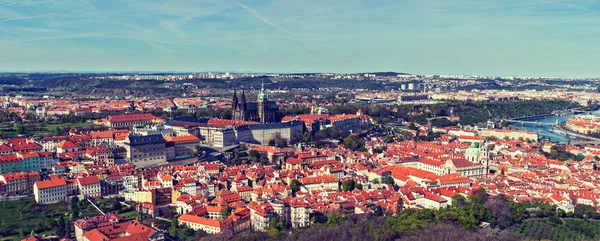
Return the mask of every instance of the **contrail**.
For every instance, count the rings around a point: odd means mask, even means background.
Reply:
[[[275,28],[284,33],[289,34],[291,33],[287,31],[277,24],[272,22],[262,15],[250,7],[242,3],[235,0],[231,0],[235,3],[247,11],[259,20]]]

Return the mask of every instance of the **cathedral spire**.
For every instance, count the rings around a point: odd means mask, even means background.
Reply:
[[[238,106],[238,100],[236,90],[236,88],[234,88],[234,90],[232,100],[232,110],[236,110]]]
[[[245,90],[243,87],[242,89],[241,102],[240,107],[243,108],[244,111],[246,108],[247,100],[246,102]]]
[[[269,98],[268,97],[265,93],[264,86],[264,79],[261,86],[261,89],[257,97],[258,101],[259,100],[263,99],[262,100]]]

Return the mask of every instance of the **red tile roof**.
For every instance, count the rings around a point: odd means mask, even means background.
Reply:
[[[47,180],[43,181],[39,181],[35,183],[38,189],[51,188],[60,186],[64,186],[66,185],[66,181],[65,180],[61,178],[62,179]]]
[[[66,140],[64,141],[63,141],[56,147],[59,148],[63,149],[70,148],[76,148],[80,146],[70,141]]]
[[[96,176],[90,176],[88,177],[78,178],[78,183],[79,181],[80,185],[85,185],[98,184],[100,183],[100,179]]]
[[[212,219],[208,219],[203,217],[199,217],[194,215],[186,214],[182,214],[178,219],[179,221],[188,222],[205,225],[215,227],[221,228],[222,224],[219,220]]]

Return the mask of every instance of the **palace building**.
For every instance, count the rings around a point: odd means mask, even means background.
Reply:
[[[280,122],[282,118],[282,115],[279,111],[277,104],[273,101],[269,101],[268,97],[265,93],[264,88],[264,82],[257,97],[257,102],[246,102],[245,91],[242,91],[241,98],[238,100],[237,94],[235,90],[232,100],[232,119],[236,121],[253,121],[262,123],[275,122]]]

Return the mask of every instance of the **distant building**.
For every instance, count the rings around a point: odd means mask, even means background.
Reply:
[[[111,225],[99,227],[91,230],[83,234],[83,241],[120,241],[125,240],[148,241],[161,241],[165,240],[164,234],[158,230],[154,228],[134,220],[135,221],[131,221],[122,223],[114,223]]]
[[[128,162],[137,166],[147,166],[161,164],[166,163],[165,140],[161,134],[155,134],[157,135],[139,136],[131,135],[127,137],[124,143],[124,146],[126,150],[126,159]]]
[[[263,123],[273,122],[277,122],[281,121],[282,115],[279,111],[276,103],[268,100],[268,96],[264,93],[264,84],[260,91],[257,97],[257,102],[247,102],[246,99],[245,93],[246,92],[242,91],[241,100],[238,100],[237,94],[234,89],[234,94],[232,100],[232,119],[238,121],[253,121]]]
[[[118,129],[131,128],[135,126],[142,126],[154,123],[163,123],[163,120],[148,113],[143,114],[136,114],[114,115],[109,117],[98,121],[99,124],[103,124],[109,127]]]
[[[299,135],[303,132],[304,124],[298,121],[289,121],[291,122],[277,123],[253,124],[240,126],[234,129],[236,134],[238,142],[245,142],[258,144],[265,145],[271,140],[280,139],[284,139],[289,143],[292,137]]]
[[[519,139],[521,138],[525,140],[530,139],[528,140],[537,141],[538,139],[538,133],[524,130],[509,130],[489,129],[484,129],[478,132],[483,137],[495,137],[499,139],[506,139],[504,138],[513,139]]]
[[[429,95],[427,94],[406,94],[398,96],[398,102],[417,101],[424,101],[429,100]]]
[[[122,217],[116,214],[106,214],[106,215],[91,217],[76,220],[74,223],[75,229],[76,241],[82,241],[84,233],[96,228],[101,227],[107,226],[111,226],[118,223],[123,221]]]
[[[5,188],[4,192],[0,192],[0,195],[8,194],[9,195],[27,195],[33,193],[33,186],[35,182],[40,181],[40,174],[37,172],[32,172],[28,173],[24,172],[15,172],[13,173],[8,173],[0,175],[0,184],[4,184]]]
[[[194,157],[197,153],[198,147],[200,143],[200,139],[192,135],[187,135],[183,136],[169,136],[165,137],[167,142],[172,142],[174,146],[175,159],[187,158]]]
[[[34,184],[34,195],[35,199],[38,204],[47,204],[56,203],[60,202],[64,200],[67,194],[67,184],[65,180],[61,178],[62,179],[55,179],[51,180],[39,181]]]

